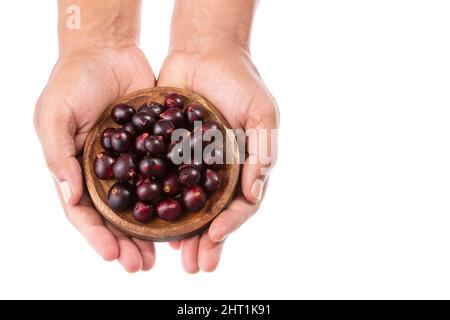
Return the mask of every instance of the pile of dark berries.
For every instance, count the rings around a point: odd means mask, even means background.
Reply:
[[[97,155],[93,165],[95,173],[99,179],[115,179],[119,180],[109,189],[107,200],[109,207],[115,211],[122,212],[129,209],[133,209],[133,215],[136,220],[143,223],[149,221],[155,214],[162,219],[170,221],[175,220],[186,211],[195,212],[203,209],[209,196],[221,187],[222,178],[216,170],[219,166],[206,157],[202,157],[203,161],[175,164],[173,160],[173,152],[179,152],[171,138],[173,131],[178,128],[185,128],[190,135],[196,130],[200,130],[203,135],[209,130],[220,130],[220,126],[215,122],[205,118],[205,113],[202,107],[195,104],[188,104],[183,112],[185,98],[178,94],[174,93],[166,96],[163,104],[152,102],[143,104],[136,112],[134,108],[127,104],[119,104],[113,107],[110,118],[121,127],[105,129],[100,138],[100,143],[104,151]],[[195,121],[202,121],[200,126],[193,127]],[[203,140],[199,146],[205,147]],[[217,148],[216,153],[222,151]],[[194,140],[191,145],[195,144]]]

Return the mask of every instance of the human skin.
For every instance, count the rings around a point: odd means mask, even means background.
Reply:
[[[139,38],[141,1],[113,0],[59,0],[59,58],[46,86],[37,103],[35,114],[35,127],[43,148],[46,161],[57,186],[57,191],[68,219],[104,259],[110,261],[117,259],[128,272],[151,269],[155,261],[154,243],[128,237],[104,221],[100,214],[94,208],[84,187],[79,158],[88,133],[104,110],[112,101],[130,92],[155,85],[155,78],[148,62],[138,46]],[[256,8],[256,0],[178,0],[175,5],[172,27],[171,46],[158,80],[158,85],[186,87],[205,96],[219,108],[234,128],[255,129],[272,129],[278,127],[278,113],[275,101],[266,88],[251,61],[249,49],[249,40],[253,15]],[[262,174],[261,169],[273,165],[277,154],[272,151],[272,164],[245,164],[243,170],[241,192],[226,210],[214,220],[209,230],[202,235],[170,244],[175,248],[182,247],[182,263],[187,272],[194,273],[200,270],[213,271],[218,265],[224,239],[255,213],[261,202],[268,175]],[[71,30],[66,27],[68,5],[80,6],[82,17],[80,30]],[[258,160],[259,156],[252,146],[256,143],[250,139],[248,152]]]
[[[233,128],[269,130],[278,128],[279,122],[278,108],[274,99],[266,87],[252,62],[250,52],[250,38],[252,22],[258,1],[248,0],[176,0],[172,21],[171,38],[169,53],[160,72],[157,85],[164,86],[186,87],[205,97],[220,109]],[[182,263],[185,270],[190,273],[195,273],[201,270],[209,272],[215,270],[219,262],[222,249],[225,238],[239,227],[257,211],[262,201],[270,170],[276,160],[276,139],[270,140],[269,134],[268,153],[273,160],[269,163],[261,161],[262,157],[258,152],[255,139],[249,139],[247,150],[256,162],[246,161],[243,168],[241,187],[241,193],[237,195],[228,208],[213,221],[207,232],[181,241],[172,242],[171,246],[176,249],[181,248]]]
[[[37,103],[35,111],[35,128],[42,145],[47,164],[54,178],[59,196],[67,218],[105,260],[111,261],[117,259],[128,272],[151,269],[155,261],[155,252],[153,243],[126,236],[107,223],[94,208],[84,187],[82,173],[79,161],[84,143],[88,133],[107,106],[116,99],[130,92],[155,85],[155,78],[149,64],[138,46],[140,26],[141,1],[117,0],[60,0],[58,4],[59,16],[59,58]],[[72,31],[65,25],[68,17],[66,10],[69,5],[78,5],[81,11],[81,29]]]

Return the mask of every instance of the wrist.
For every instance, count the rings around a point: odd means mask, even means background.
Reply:
[[[210,54],[233,55],[237,54],[250,57],[250,51],[249,42],[224,37],[223,34],[219,37],[211,37],[203,35],[195,35],[191,34],[188,38],[183,38],[171,41],[169,51],[169,53],[198,54]]]
[[[172,21],[171,36],[171,43],[170,47],[171,51],[178,51],[196,53],[201,52],[216,51],[225,49],[249,52],[250,44],[250,37],[254,13],[256,9],[257,0],[176,0]]]
[[[130,46],[137,46],[139,42],[141,1],[117,0],[59,0],[58,4],[59,18],[59,40],[60,56],[65,56],[74,52],[101,49],[105,49],[118,48]]]

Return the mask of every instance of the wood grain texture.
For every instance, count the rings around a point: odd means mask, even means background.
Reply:
[[[90,132],[85,143],[83,159],[83,166],[86,184],[94,206],[107,221],[120,230],[131,236],[153,241],[169,241],[182,239],[198,233],[207,228],[214,218],[227,207],[234,195],[238,183],[240,171],[238,145],[234,135],[224,131],[227,146],[227,150],[231,151],[232,163],[224,165],[219,171],[223,179],[222,187],[209,198],[204,209],[196,213],[188,212],[175,221],[169,222],[156,217],[147,223],[140,223],[134,220],[131,210],[118,214],[107,206],[107,192],[117,180],[100,180],[95,175],[93,167],[95,156],[102,151],[99,138],[103,130],[108,127],[118,127],[110,117],[110,112],[113,106],[119,103],[127,103],[136,109],[144,103],[154,101],[163,103],[165,95],[176,92],[186,97],[185,107],[189,102],[194,102],[204,107],[208,119],[214,120],[222,125],[223,129],[230,128],[229,124],[217,108],[201,96],[185,89],[168,87],[157,87],[138,91],[125,96],[110,105]]]

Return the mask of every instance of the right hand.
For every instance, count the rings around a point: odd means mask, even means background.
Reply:
[[[144,55],[138,47],[133,45],[116,48],[103,48],[76,51],[61,57],[54,68],[49,80],[36,105],[34,124],[42,146],[47,164],[56,182],[59,196],[68,219],[96,251],[100,255],[106,260],[111,261],[117,259],[128,272],[136,272],[140,270],[150,270],[155,262],[154,243],[125,236],[105,221],[92,205],[83,183],[83,176],[79,161],[87,135],[107,106],[116,99],[130,92],[141,89],[155,86],[154,74]]]

